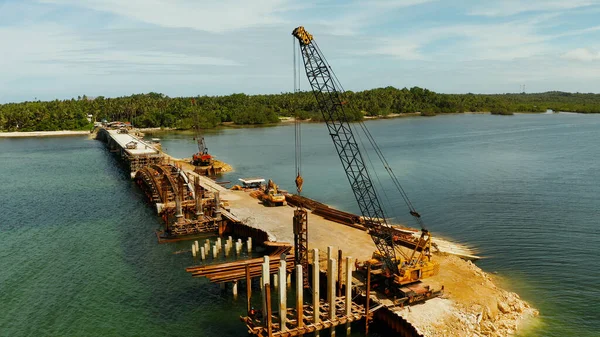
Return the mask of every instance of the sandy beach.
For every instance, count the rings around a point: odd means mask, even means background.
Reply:
[[[0,138],[10,138],[31,137],[43,137],[64,136],[68,136],[87,135],[91,133],[88,131],[74,131],[63,130],[59,131],[43,131],[21,132],[0,132]]]

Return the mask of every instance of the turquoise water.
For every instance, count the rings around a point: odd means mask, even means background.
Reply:
[[[245,327],[234,318],[245,311],[245,300],[234,301],[230,292],[221,292],[219,287],[192,277],[183,270],[193,262],[189,254],[172,254],[180,249],[188,249],[189,243],[157,245],[154,233],[159,223],[152,210],[143,200],[140,191],[99,142],[82,137],[69,138],[9,139],[0,140],[0,197],[2,210],[0,232],[0,336],[187,336],[192,335],[215,336],[239,336],[245,334]]]
[[[186,274],[184,268],[192,264],[190,254],[173,254],[188,247],[189,243],[157,245],[154,231],[160,223],[138,189],[100,142],[81,137],[0,140],[0,336],[245,336],[245,328],[236,318],[245,311],[245,297],[234,300],[230,292]],[[486,258],[477,264],[505,278],[508,286],[541,310],[540,325],[527,336],[597,336],[600,329],[600,307],[596,302],[600,294],[600,264],[595,254],[600,246],[600,236],[597,227],[600,210],[600,173],[597,168],[600,149],[595,145],[600,129],[600,116],[557,114],[504,116],[462,115],[372,121],[368,124],[406,190],[432,232],[474,246]],[[292,125],[267,128],[227,129],[207,133],[207,143],[211,152],[237,170],[221,177],[232,182],[245,175],[272,178],[285,189],[294,188],[294,138]],[[306,195],[354,213],[358,211],[324,125],[306,123],[303,127],[303,171]],[[191,133],[160,134],[165,149],[174,156],[189,157],[196,148]],[[402,203],[387,189],[389,215],[399,222],[411,223]],[[382,173],[378,173],[382,185],[390,185]]]
[[[144,202],[142,193],[101,142],[81,137],[51,138],[0,139],[0,203],[2,211],[0,215],[0,336],[245,336],[246,328],[237,318],[246,311],[245,288],[240,286],[240,298],[234,299],[230,289],[223,290],[203,279],[192,278],[184,269],[194,264],[190,253],[177,253],[189,249],[191,242],[174,243],[158,245],[154,231],[161,225],[152,208]],[[259,308],[260,296],[256,292],[252,303]]]

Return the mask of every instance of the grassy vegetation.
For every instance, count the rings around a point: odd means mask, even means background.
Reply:
[[[97,121],[102,119],[128,121],[139,127],[165,127],[181,129],[192,129],[198,120],[201,128],[213,128],[224,123],[240,125],[261,125],[279,123],[279,116],[296,116],[301,119],[323,120],[311,91],[266,95],[255,95],[235,94],[224,96],[204,96],[190,97],[169,97],[159,93],[140,94],[115,98],[96,97],[92,99],[84,96],[69,100],[39,101],[6,104],[0,105],[0,131],[11,131],[85,130],[91,127],[88,116]],[[424,117],[444,113],[487,112],[508,116],[514,112],[544,112],[548,109],[584,113],[600,113],[600,94],[553,92],[533,94],[441,94],[418,87],[398,89],[393,87],[387,87],[355,92],[345,92],[344,99],[350,106],[346,111],[351,121],[359,120],[366,116],[382,116],[420,112]]]

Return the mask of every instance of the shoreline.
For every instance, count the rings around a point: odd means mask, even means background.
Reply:
[[[76,136],[90,134],[90,131],[61,130],[57,131],[20,131],[4,132],[0,131],[0,138],[42,137],[67,136]],[[364,116],[363,121],[380,120],[401,118],[422,117],[431,117],[451,115],[490,115],[490,112],[470,112],[440,113],[433,115],[424,115],[420,112],[415,112],[411,113],[392,113],[387,115],[369,116]],[[205,131],[218,131],[219,129],[272,127],[294,123],[296,121],[294,117],[289,117],[281,116],[279,123],[253,124],[232,124],[232,122],[224,122],[213,128],[202,130]],[[147,128],[136,128],[142,132],[155,133],[176,131],[181,132],[194,132],[194,129],[180,129],[169,127],[151,127]],[[547,114],[547,112],[514,112],[514,114]],[[312,121],[310,118],[305,120],[300,120],[301,123],[325,123],[322,121]],[[556,114],[580,114],[585,115],[588,113],[568,112],[561,111]]]
[[[76,136],[89,135],[91,131],[79,131],[61,130],[59,131],[28,131],[6,132],[0,132],[0,138],[13,138],[34,137],[43,137],[66,136]]]

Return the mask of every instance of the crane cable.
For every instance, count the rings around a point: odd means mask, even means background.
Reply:
[[[388,195],[386,189],[384,188],[378,173],[366,147],[363,141],[360,133],[354,123],[349,123],[354,131],[359,144],[363,150],[363,152],[370,167],[375,177],[380,190],[374,189],[375,192],[378,198],[385,202],[385,206],[388,210],[392,208],[391,199]],[[385,198],[381,198],[380,191],[382,192]]]
[[[302,142],[301,135],[301,126],[296,109],[296,96],[299,90],[300,86],[300,82],[299,69],[299,58],[296,57],[296,39],[292,36],[293,52],[293,69],[294,85],[293,92],[291,96],[290,108],[293,112],[294,123],[295,129],[295,172],[296,176],[295,181],[296,186],[298,195],[300,195],[302,191],[303,179],[301,175],[301,168],[302,164],[301,149]]]
[[[390,206],[391,204],[390,199],[387,194],[376,171],[368,153],[363,142],[359,132],[355,132],[356,135],[364,151],[366,157],[368,161],[371,166],[372,170],[385,197],[384,199],[379,196],[379,191],[374,188],[374,192],[378,199],[385,200]],[[331,79],[334,83],[334,88],[339,87],[341,91],[336,91],[340,97],[340,101],[343,101],[343,95],[345,91],[342,85],[337,76],[328,62],[326,58],[323,57],[322,59],[329,71],[332,76]],[[323,54],[318,45],[313,39],[312,43],[317,51],[319,55],[324,55]],[[385,216],[386,217],[385,211],[382,207],[381,211],[384,218],[383,221],[386,222]],[[356,127],[351,123],[348,122],[347,117],[345,117],[348,124],[356,131]]]
[[[391,177],[392,181],[401,195],[409,209],[410,213],[416,220],[419,225],[425,230],[425,226],[420,217],[420,214],[416,210],[392,169],[388,162],[383,153],[370,132],[366,126],[363,122],[359,122],[360,125],[376,152],[385,169]]]
[[[359,124],[373,147],[384,167],[390,176],[396,188],[399,192],[408,208],[411,215],[415,218],[416,222],[420,225],[421,229],[426,230],[426,227],[421,219],[421,215],[418,213],[401,185],[399,181],[376,142],[372,135],[364,123],[360,120]],[[345,91],[338,78],[326,59],[322,58],[330,72],[333,76],[332,80],[339,86],[341,96]],[[323,55],[319,47],[313,39],[312,43],[320,54]]]

